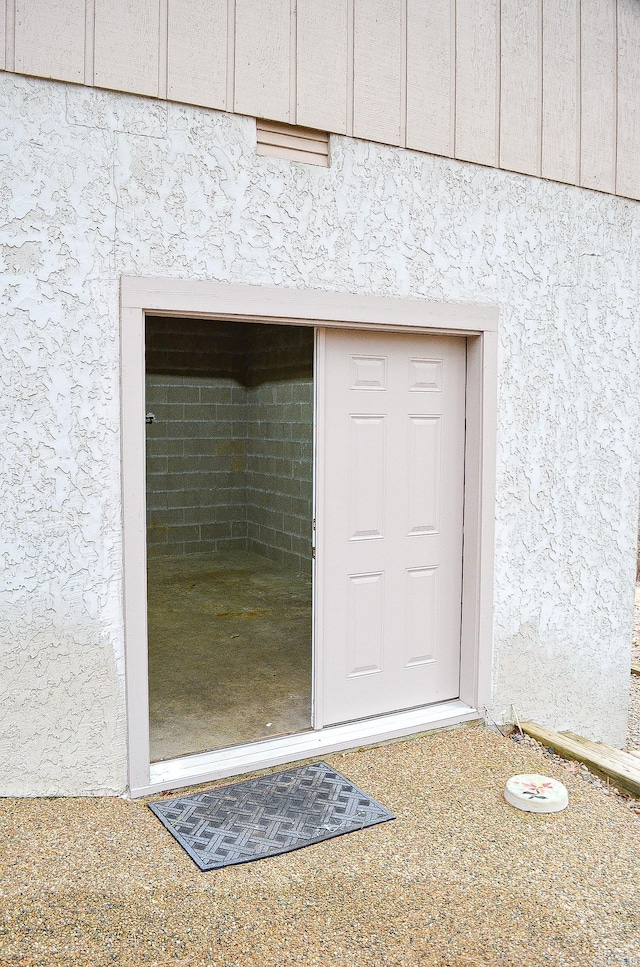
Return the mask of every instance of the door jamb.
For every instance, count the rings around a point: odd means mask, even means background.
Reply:
[[[150,776],[147,647],[145,477],[145,367],[144,322],[146,313],[191,317],[327,327],[457,335],[467,337],[467,355],[464,540],[460,700],[450,713],[458,721],[478,717],[476,710],[490,704],[491,678],[494,519],[495,511],[495,442],[497,418],[497,347],[498,309],[494,305],[439,302],[201,281],[123,276],[121,282],[121,423],[125,664],[130,795],[136,796],[233,773],[220,764],[212,771],[200,756],[182,757],[176,770],[157,768],[155,777]],[[408,712],[371,724],[370,736],[376,739],[419,730],[421,722]],[[361,744],[366,735],[367,721],[323,737],[316,732],[318,750]],[[284,741],[265,763],[284,762],[301,755],[302,746],[291,739],[288,752]],[[436,709],[425,718],[433,725],[450,720]],[[238,759],[239,750],[231,750],[227,760]]]

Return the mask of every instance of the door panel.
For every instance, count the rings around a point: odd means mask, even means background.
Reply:
[[[348,609],[349,623],[347,631],[347,662],[346,671],[349,678],[378,673],[382,671],[384,641],[384,572],[366,574],[353,574],[348,576]]]
[[[383,416],[373,415],[349,415],[348,509],[349,521],[348,530],[351,541],[377,539],[383,537],[384,520],[384,496],[385,468],[385,420]]]
[[[318,551],[323,582],[321,609],[322,649],[319,720],[327,725],[456,698],[459,692],[465,417],[466,344],[463,338],[325,330],[323,409],[319,414],[320,463],[324,468],[322,505],[318,507]]]

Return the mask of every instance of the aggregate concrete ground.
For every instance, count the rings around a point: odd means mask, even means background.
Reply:
[[[112,799],[0,800],[0,964],[36,967],[188,965],[218,967],[321,965],[460,967],[623,967],[640,965],[640,817],[624,802],[547,757],[538,746],[517,743],[483,727],[468,727],[325,757],[328,762],[397,814],[396,820],[279,857],[202,874],[143,802]],[[507,778],[519,772],[539,772],[563,780],[569,791],[569,809],[556,815],[534,815],[512,809],[501,795]]]

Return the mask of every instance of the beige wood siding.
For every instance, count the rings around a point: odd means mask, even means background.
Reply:
[[[579,185],[580,176],[580,0],[565,0],[557,3],[543,2],[543,96],[542,125],[542,177]]]
[[[159,64],[160,4],[157,0],[95,0],[94,82],[96,86],[154,96],[159,96]]]
[[[455,158],[494,166],[498,164],[499,152],[498,128],[499,66],[499,0],[456,0],[456,115]]]
[[[621,194],[640,199],[640,3],[636,0],[620,0],[618,7],[618,113],[617,136],[617,191]]]
[[[292,18],[291,13],[291,0],[236,0],[235,51],[235,91],[234,110],[238,113],[282,121],[295,120],[290,117],[291,47]]]
[[[347,134],[348,88],[348,0],[297,0],[297,124],[342,134]],[[331,78],[331,83],[327,83],[327,78]]]
[[[403,9],[402,0],[355,0],[354,35],[354,56],[353,133],[355,137],[397,145],[401,144],[402,113]]]
[[[500,113],[500,166],[508,169],[535,175],[540,175],[541,161],[542,60],[542,0],[501,0],[501,90]]]
[[[640,199],[640,0],[55,0],[0,0],[0,69],[174,100],[406,147]]]
[[[407,0],[407,52],[406,145],[410,148],[452,157],[454,151],[455,93],[455,9],[450,0]]]
[[[616,67],[617,45],[616,0],[581,0],[581,182],[583,186],[609,192],[615,191],[616,143],[616,108],[617,86]]]
[[[6,56],[7,34],[6,7],[4,3],[0,3],[0,70],[4,70],[8,66]]]
[[[221,109],[227,109],[227,90],[228,0],[168,0],[167,45],[167,97],[174,100]]]
[[[54,3],[49,0],[15,0],[15,67],[17,71],[40,76],[80,83],[84,81],[85,24],[85,0],[58,0]]]

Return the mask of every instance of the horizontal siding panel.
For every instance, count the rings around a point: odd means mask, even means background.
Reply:
[[[78,83],[84,82],[85,22],[85,0],[15,0],[15,70],[27,74]]]
[[[347,132],[347,0],[298,0],[297,11],[297,123],[343,134]]]
[[[299,136],[270,133],[268,136],[260,138],[259,143],[263,145],[268,144],[275,147],[282,147],[297,151],[299,150],[310,154],[327,155],[327,138],[322,141],[315,139],[310,139]]]
[[[445,156],[452,156],[454,151],[455,57],[455,6],[452,0],[407,0],[407,118],[406,141],[407,147]]]
[[[542,0],[501,0],[501,25],[500,164],[503,168],[532,175],[540,175],[541,162],[542,60]]]
[[[456,121],[455,158],[495,166],[499,164],[498,141],[498,104],[500,79],[499,62],[499,0],[456,0]]]
[[[159,0],[95,0],[95,27],[94,80],[95,86],[158,97],[160,23],[159,18]]]
[[[168,7],[167,95],[170,99],[223,110],[227,107],[227,0],[169,0]]]
[[[267,156],[304,163],[312,164],[325,167],[328,167],[328,155],[315,152],[307,152],[301,149],[284,147],[267,143],[262,143],[257,146],[257,154],[260,156]]]
[[[297,143],[303,141],[310,143],[310,148],[316,147],[321,150],[319,146],[327,144],[328,136],[326,132],[302,126],[285,124],[274,122],[258,120],[256,124],[258,136],[262,138],[268,138],[275,144],[284,144],[290,142]]]
[[[268,156],[325,166],[329,165],[329,138],[328,133],[297,126],[280,124],[276,122],[258,120],[256,125],[257,147],[257,155]]]
[[[354,25],[354,96],[353,133],[355,137],[399,146],[401,139],[401,69],[403,6],[404,0],[355,0]]]
[[[578,185],[580,177],[580,0],[554,0],[543,4],[543,102],[542,125],[542,177]]]
[[[290,0],[236,0],[235,49],[235,93],[234,108],[237,113],[284,121],[290,121],[290,73],[291,7]]]
[[[640,199],[640,3],[636,0],[619,0],[618,9],[618,137],[616,189],[618,193],[636,199]]]
[[[616,146],[616,95],[617,71],[616,0],[582,0],[581,38],[581,182],[583,186],[607,192],[615,192]]]

